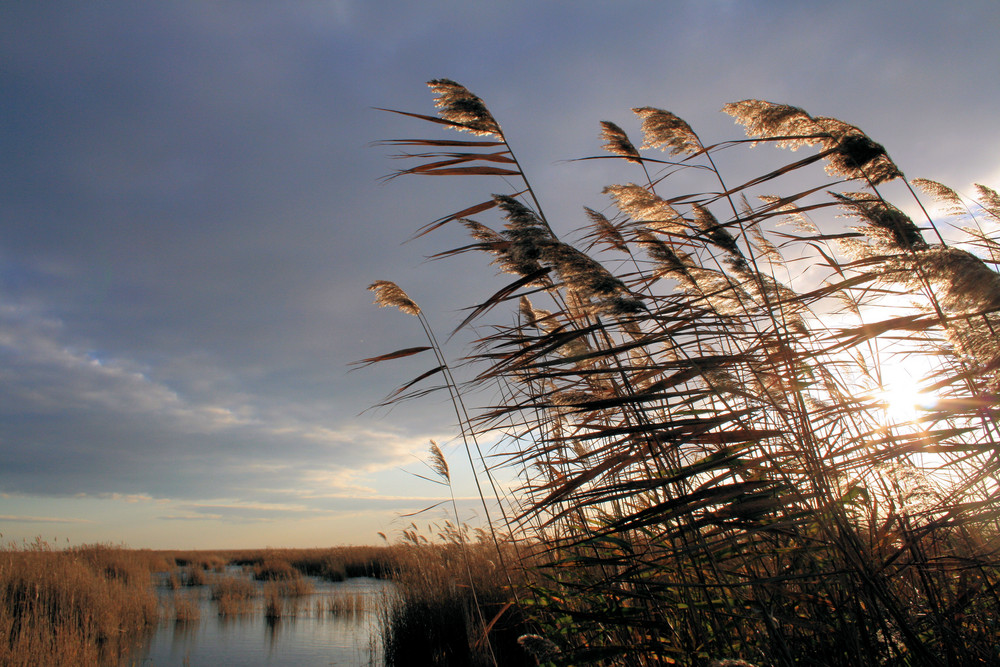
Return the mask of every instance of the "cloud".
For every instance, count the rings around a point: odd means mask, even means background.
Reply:
[[[224,500],[189,503],[172,503],[173,512],[157,517],[173,521],[220,521],[230,523],[259,523],[309,521],[319,519],[335,519],[352,516],[362,513],[389,512],[399,516],[416,516],[428,510],[445,506],[449,517],[452,511],[450,497],[418,496],[389,496],[373,494],[360,496],[338,495],[309,496],[304,503],[263,503],[251,501]],[[462,517],[474,515],[482,507],[479,498],[456,498]]]
[[[927,3],[900,10],[855,1],[820,7],[780,0],[764,11],[743,2],[667,4],[635,9],[619,4],[568,13],[560,3],[510,2],[501,13],[490,4],[442,0],[421,4],[335,0],[319,3],[76,3],[0,3],[0,146],[0,457],[0,492],[107,500],[115,508],[155,510],[173,520],[271,522],[398,507],[412,512],[424,500],[393,472],[434,439],[447,442],[455,418],[444,396],[358,415],[402,382],[430,369],[423,358],[403,359],[347,374],[349,362],[424,342],[417,322],[372,307],[365,286],[376,279],[396,280],[419,301],[440,335],[463,319],[462,307],[482,301],[500,287],[486,259],[467,254],[443,264],[424,265],[421,258],[468,242],[456,224],[400,247],[424,223],[508,189],[500,179],[399,179],[381,186],[377,179],[394,167],[372,140],[434,133],[418,121],[373,111],[372,106],[432,113],[424,81],[441,75],[459,80],[484,97],[504,127],[560,234],[584,223],[582,205],[603,208],[602,186],[628,176],[606,162],[554,162],[599,153],[598,120],[609,119],[637,132],[631,106],[660,105],[688,119],[708,142],[738,138],[739,130],[717,109],[726,102],[752,96],[792,103],[857,124],[883,143],[905,171],[964,189],[971,180],[998,185],[991,147],[1000,143],[994,70],[1000,49],[990,30],[1000,19],[996,2],[969,2],[959,12]],[[449,345],[450,357],[461,358],[460,335]],[[496,396],[470,397],[470,404],[496,402]]]
[[[103,355],[73,343],[73,338],[60,321],[36,308],[9,303],[0,309],[0,352],[7,361],[0,371],[0,415],[7,427],[0,437],[0,449],[9,463],[0,473],[4,490],[28,493],[111,495],[115,498],[134,501],[156,497],[173,498],[204,494],[205,488],[249,495],[275,487],[291,489],[367,491],[358,478],[408,461],[411,453],[425,446],[426,438],[411,436],[400,430],[336,421],[293,405],[286,410],[282,404],[245,391],[234,395],[217,392],[208,400],[195,400],[153,377],[155,370],[124,358]]]
[[[67,524],[91,524],[95,522],[88,519],[52,517],[24,516],[20,515],[0,515],[0,521],[19,523],[44,523]]]

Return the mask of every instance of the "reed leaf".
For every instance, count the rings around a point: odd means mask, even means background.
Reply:
[[[508,165],[526,187],[433,221],[420,234],[459,219],[474,241],[438,256],[480,251],[514,279],[467,313],[455,332],[477,323],[475,341],[463,357],[469,379],[451,386],[456,406],[466,396],[484,397],[480,411],[456,410],[460,434],[497,443],[479,471],[516,478],[517,493],[505,528],[548,560],[520,603],[537,618],[553,664],[699,665],[734,659],[769,665],[948,665],[997,663],[995,610],[1000,601],[1000,470],[996,396],[1000,391],[1000,241],[978,221],[1000,219],[1000,195],[980,185],[973,200],[930,180],[913,182],[973,223],[966,239],[931,244],[925,236],[933,221],[916,222],[875,188],[902,175],[883,147],[852,125],[786,105],[748,99],[723,108],[747,129],[748,138],[705,144],[687,123],[662,109],[637,107],[645,141],[638,149],[618,125],[602,122],[604,147],[647,180],[605,187],[617,213],[586,209],[585,251],[556,238],[518,160],[482,100],[452,81],[436,80],[440,118],[402,114],[495,138],[502,151],[476,154],[449,140],[399,140],[395,145],[455,147],[459,152],[424,153],[409,174],[467,174],[479,160]],[[775,148],[818,147],[817,153],[735,178],[724,177],[713,155],[759,143]],[[700,191],[665,194],[680,170],[705,180]],[[913,373],[903,384],[926,393],[903,414],[903,390],[891,388],[898,373]],[[772,194],[790,174],[815,180]],[[684,158],[672,163],[642,154],[658,148]],[[849,180],[856,192],[836,193],[829,177]],[[484,326],[509,303],[511,315]],[[496,216],[489,224],[467,218],[479,214]]]

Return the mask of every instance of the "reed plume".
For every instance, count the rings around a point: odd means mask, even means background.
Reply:
[[[640,154],[621,127],[609,121],[601,121],[602,130],[601,137],[605,141],[604,148],[607,152],[620,156],[631,162],[641,162]]]
[[[456,129],[480,136],[494,136],[502,141],[503,135],[499,126],[481,99],[473,94],[463,86],[449,79],[437,79],[428,81],[428,85],[436,96],[435,105],[439,110],[439,114],[441,118],[454,124]]]
[[[696,153],[703,148],[699,139],[692,129],[686,122],[670,112],[651,107],[641,107],[631,109],[642,121],[641,130],[644,137],[642,149],[660,149],[668,152],[673,155],[685,153],[692,154]]]
[[[390,281],[378,280],[369,285],[368,289],[375,293],[375,305],[382,307],[395,307],[404,313],[416,316],[420,315],[420,309],[418,305],[408,297],[406,293],[394,283]]]
[[[827,170],[829,174],[846,178],[866,180],[873,185],[901,177],[901,173],[888,156],[883,146],[873,141],[857,127],[833,118],[813,117],[801,108],[759,100],[749,99],[725,105],[722,110],[735,118],[736,122],[744,126],[748,136],[758,139],[775,141],[779,146],[792,149],[819,144],[825,149],[823,154],[828,163]]]
[[[1000,385],[1000,280],[998,276],[1000,195],[980,185],[973,201],[929,180],[914,182],[971,224],[966,237],[944,241],[933,218],[910,218],[875,187],[903,175],[883,147],[853,125],[782,104],[746,99],[723,108],[746,128],[747,139],[705,144],[687,123],[662,109],[636,107],[645,140],[638,149],[617,124],[601,122],[603,148],[646,180],[605,187],[617,213],[586,207],[586,251],[557,238],[513,153],[506,167],[526,186],[424,226],[425,231],[459,219],[474,241],[440,256],[482,249],[512,280],[475,308],[458,330],[507,304],[518,313],[478,331],[464,362],[477,369],[452,392],[485,398],[482,410],[455,412],[461,434],[493,439],[496,464],[480,470],[519,476],[520,491],[505,529],[545,560],[538,585],[520,591],[517,603],[537,618],[554,664],[705,665],[715,656],[735,656],[715,664],[944,665],[996,662],[993,612],[1000,599],[1000,538],[995,491],[1000,475],[995,393]],[[816,151],[730,187],[712,155],[740,144]],[[480,99],[451,81],[438,92],[442,119],[502,135]],[[912,384],[928,396],[911,417],[894,413],[889,380],[901,368],[915,372]],[[700,191],[666,194],[678,169],[707,180]],[[679,163],[643,157],[650,148],[681,157]],[[497,215],[501,226],[471,220],[477,215]],[[468,115],[458,115],[459,99],[471,99]],[[775,195],[793,174],[801,181]],[[850,221],[840,230],[836,211]]]

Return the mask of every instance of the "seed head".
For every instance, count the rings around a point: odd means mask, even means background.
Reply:
[[[734,238],[725,227],[721,226],[713,214],[706,208],[698,204],[692,204],[696,224],[702,231],[711,243],[737,257],[743,256]]]
[[[910,183],[918,188],[931,197],[940,204],[942,204],[945,211],[948,215],[957,216],[965,213],[965,206],[958,194],[951,188],[933,180],[916,178],[918,179],[911,179]]]
[[[628,245],[621,233],[613,223],[603,214],[588,207],[584,207],[585,212],[590,219],[595,230],[593,235],[598,239],[606,242],[612,247],[623,252],[629,253]]]
[[[926,248],[927,244],[917,226],[901,211],[876,195],[864,192],[833,194],[834,197],[841,202],[848,211],[864,220],[872,229],[887,232],[890,244],[901,250]],[[875,234],[879,238],[883,238],[884,234]]]
[[[800,147],[817,144],[820,138],[813,136],[818,132],[810,115],[801,108],[760,100],[748,99],[738,102],[726,104],[721,111],[734,117],[736,122],[744,126],[748,137],[758,137],[763,139],[779,137],[784,138],[776,145],[794,150]]]
[[[405,292],[394,283],[390,281],[384,281],[380,280],[373,283],[367,288],[375,294],[374,304],[380,307],[392,306],[398,308],[401,312],[415,316],[419,315],[421,311],[418,305],[407,296]]]
[[[609,121],[601,121],[602,130],[601,137],[605,142],[603,148],[610,153],[624,157],[626,160],[637,163],[641,162],[639,153],[626,134],[619,126]]]
[[[829,174],[850,179],[865,179],[876,185],[902,176],[882,145],[875,142],[857,127],[832,118],[817,117],[813,120],[825,134],[821,141],[824,149],[835,149],[826,159],[828,163],[826,169]]]
[[[811,116],[801,108],[759,100],[744,100],[724,105],[723,111],[734,117],[737,123],[744,125],[748,136],[766,139],[778,138],[777,145],[795,150],[799,147],[819,144],[831,153],[826,156],[828,174],[853,179],[865,179],[876,185],[903,175],[888,156],[883,146],[875,142],[857,127],[833,118]]]
[[[665,232],[683,234],[687,228],[686,220],[668,203],[644,187],[634,184],[608,186],[602,191],[614,199],[618,208],[634,220],[649,228]]]
[[[529,208],[508,195],[494,195],[495,200],[500,208],[504,211],[507,222],[501,236],[508,244],[500,249],[499,262],[505,271],[524,276],[534,273],[542,268],[539,259],[547,246],[554,242],[548,229],[540,218]]]
[[[985,213],[998,222],[1000,222],[1000,195],[996,190],[983,185],[976,183],[975,186],[979,200],[979,203],[982,207]]]
[[[442,451],[435,441],[430,440],[430,467],[435,472],[446,482],[450,482],[450,470]]]
[[[641,127],[644,137],[641,149],[656,148],[668,150],[671,155],[676,155],[682,153],[693,154],[701,150],[702,146],[695,133],[687,123],[675,115],[667,111],[651,107],[632,108],[635,114],[639,116],[642,121]]]
[[[427,84],[438,97],[435,101],[435,105],[439,110],[439,116],[443,119],[459,125],[457,129],[481,136],[494,136],[498,139],[503,140],[503,136],[498,124],[491,114],[483,101],[463,86],[449,79],[434,79]]]

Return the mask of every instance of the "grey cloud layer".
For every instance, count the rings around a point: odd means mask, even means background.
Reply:
[[[293,508],[302,489],[377,496],[360,478],[405,463],[430,434],[453,430],[443,401],[356,417],[398,383],[427,369],[420,358],[347,375],[350,361],[421,342],[410,319],[371,308],[364,285],[383,277],[401,282],[445,332],[462,317],[457,311],[495,288],[487,262],[466,256],[446,266],[421,266],[421,256],[465,242],[455,229],[399,247],[420,224],[505,189],[504,183],[401,179],[381,187],[377,178],[394,167],[369,141],[422,134],[427,128],[369,107],[431,110],[422,82],[439,75],[459,79],[484,96],[512,139],[559,227],[569,230],[582,222],[581,205],[603,207],[599,189],[615,176],[605,165],[552,163],[598,152],[598,120],[608,118],[634,129],[628,108],[650,104],[676,110],[714,140],[739,136],[730,119],[714,112],[726,102],[750,96],[775,99],[859,124],[887,147],[909,175],[945,180],[959,187],[997,174],[995,158],[981,147],[1000,145],[995,116],[1000,94],[992,83],[1000,49],[991,31],[1000,21],[1000,8],[992,2],[964,3],[961,12],[938,4],[800,3],[621,3],[582,9],[576,3],[509,2],[502,11],[485,3],[439,2],[419,4],[343,1],[324,3],[4,3],[0,17],[0,345],[0,491],[58,495],[120,493],[195,500],[221,497],[276,504],[273,512],[333,510],[347,501],[309,500],[304,510]],[[180,519],[229,512],[192,505]]]

